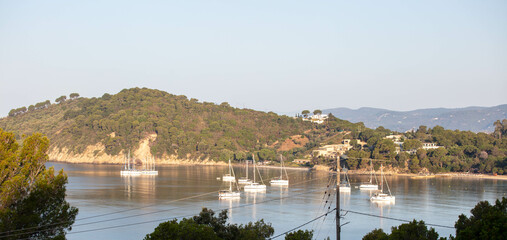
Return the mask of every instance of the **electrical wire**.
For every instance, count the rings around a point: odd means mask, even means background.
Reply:
[[[50,229],[32,231],[30,232],[25,232],[0,236],[0,239],[13,236],[19,236],[23,235],[52,230]],[[246,204],[230,208],[226,208],[221,210],[231,209],[241,207],[249,206],[275,200],[279,200],[291,197],[287,196],[285,197],[277,198],[269,200],[262,201],[257,203]],[[51,224],[43,226],[27,228],[23,229],[15,230],[11,230],[17,232],[26,230],[30,229],[41,228],[45,227],[59,225],[63,223],[54,223],[56,224]],[[93,217],[103,216],[108,215],[114,214],[122,212],[126,212],[132,210],[145,208],[149,206],[140,207],[131,209],[124,210],[111,213],[94,216]],[[210,193],[209,193],[202,194],[185,198],[174,200],[170,202],[172,202],[184,200],[188,199],[202,196],[210,194]],[[318,180],[323,178],[316,178],[305,181],[293,184],[291,185],[297,185],[309,182]],[[82,224],[80,225],[88,225],[106,221],[108,220],[102,220],[100,221]],[[305,193],[317,191],[316,189],[312,191],[304,192],[298,194],[292,195],[295,196],[305,194]],[[122,217],[124,218],[109,219],[112,220],[116,220],[123,219],[129,217]],[[83,232],[84,231],[78,232],[70,232],[66,234],[71,234]],[[124,225],[117,225],[110,228],[116,228]],[[152,221],[148,221],[139,224],[154,222]],[[168,220],[167,218],[160,220],[156,220],[159,221]],[[103,230],[108,228],[102,228],[96,230]],[[150,213],[143,213],[142,215],[147,215]],[[216,193],[216,191],[212,191],[211,193]],[[87,217],[86,219],[93,218],[91,217]],[[90,231],[94,229],[89,230],[83,230],[86,231]],[[157,213],[162,211],[152,212]],[[125,226],[132,226],[129,224]],[[188,216],[193,216],[192,214]],[[172,217],[168,219],[173,219]]]
[[[72,222],[70,221],[62,221],[60,222],[32,227],[25,228],[7,231],[5,232],[0,232],[0,238],[11,236],[12,235],[2,236],[1,235],[10,233],[14,233],[29,230],[43,228],[61,225],[66,224]],[[121,213],[135,210],[156,206],[160,204],[151,204],[153,205],[149,205],[140,207],[131,208],[123,210],[92,216],[78,219],[75,220],[78,221],[89,219],[106,216]],[[216,191],[212,191],[214,192],[210,192],[202,194],[192,196],[178,199],[167,202],[164,204],[168,204],[180,201],[186,200],[203,196],[211,194],[216,193]],[[99,221],[102,222],[104,221]]]
[[[342,209],[339,210],[342,211],[356,214],[360,215],[364,215],[367,216],[380,218],[392,220],[404,222],[411,222],[413,221],[402,219],[389,217],[372,214],[359,212],[350,210]],[[437,227],[454,229],[454,227],[437,224],[427,223],[425,222],[426,225],[431,226]]]
[[[332,212],[336,210],[336,208],[335,208],[330,211],[326,212],[326,213],[315,218],[296,227],[285,232],[275,236],[269,239],[274,239],[286,234],[302,227],[323,217]]]

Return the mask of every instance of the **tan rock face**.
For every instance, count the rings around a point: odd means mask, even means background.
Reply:
[[[74,153],[70,151],[66,147],[61,149],[56,147],[51,149],[48,155],[50,160],[59,162],[80,163],[109,164],[123,164],[124,160],[123,153],[116,156],[112,156],[105,153],[105,146],[101,143],[96,143],[98,144],[88,146],[83,153],[79,154]]]
[[[51,161],[73,163],[109,164],[124,164],[125,157],[125,153],[121,152],[115,156],[108,155],[105,151],[105,146],[101,143],[96,143],[98,144],[88,146],[81,154],[72,153],[68,148],[52,148],[48,154]],[[175,165],[226,165],[226,163],[218,162],[208,159],[202,160],[180,159],[173,155],[169,156],[165,155],[161,158],[155,158],[156,164]],[[150,144],[157,139],[157,134],[151,134],[139,142],[139,147],[131,153],[131,159],[139,159],[138,163],[140,164],[142,160],[147,159],[152,157]]]

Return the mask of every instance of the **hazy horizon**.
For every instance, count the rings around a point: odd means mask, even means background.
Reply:
[[[323,1],[319,2],[277,1],[236,2],[214,1],[151,2],[99,1],[73,2],[58,0],[43,1],[0,1],[0,116],[7,116],[9,110],[32,104],[76,92],[85,97],[99,97],[106,93],[114,94],[125,88],[147,87],[214,103],[228,102],[231,106],[287,114],[308,110],[344,107],[354,109],[369,107],[401,111],[432,108],[461,108],[471,106],[496,106],[507,103],[507,13],[507,1],[429,1],[419,2],[381,1],[345,2]]]

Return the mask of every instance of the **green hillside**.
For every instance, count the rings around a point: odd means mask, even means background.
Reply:
[[[370,159],[374,159],[375,169],[382,162],[400,172],[473,172],[507,174],[507,120],[494,122],[495,131],[491,134],[446,130],[438,125],[430,129],[422,125],[415,132],[397,133],[382,127],[375,129],[366,128],[363,123],[353,123],[331,116],[322,124],[317,124],[297,118],[252,110],[231,107],[228,103],[216,104],[174,95],[158,90],[134,88],[123,90],[115,95],[105,94],[99,98],[79,98],[75,92],[68,101],[65,96],[57,98],[57,104],[51,104],[49,100],[26,107],[14,109],[10,112],[8,117],[0,119],[0,128],[15,133],[18,139],[38,131],[48,136],[54,150],[65,149],[75,154],[80,154],[88,147],[100,143],[104,148],[93,153],[116,156],[138,148],[142,140],[153,137],[148,149],[153,155],[159,158],[175,157],[179,159],[201,160],[208,159],[223,161],[250,159],[253,153],[258,160],[276,160],[278,154],[282,154],[290,161],[297,158],[310,158],[313,164],[336,166],[336,158],[328,155],[318,155],[313,151],[324,145],[341,143],[342,139],[353,139],[350,143],[352,147],[343,157],[343,163],[350,169],[364,169],[368,167]],[[437,149],[422,149],[425,143],[441,146]],[[398,133],[398,145],[391,139],[387,138]]]
[[[157,138],[150,147],[154,156],[176,155],[180,158],[193,159],[203,159],[207,158],[225,160],[230,157],[234,159],[244,159],[252,153],[257,153],[261,159],[275,159],[276,141],[281,141],[292,135],[300,134],[313,128],[311,123],[285,116],[246,109],[232,108],[228,103],[216,104],[169,94],[158,90],[134,88],[123,90],[116,95],[105,94],[99,98],[76,98],[49,105],[45,108],[20,111],[0,120],[0,128],[15,132],[18,138],[35,132],[42,132],[50,138],[53,147],[61,148],[65,147],[76,153],[80,153],[88,146],[100,142],[105,145],[107,154],[116,155],[121,151],[136,148],[140,140],[151,134],[157,134]]]

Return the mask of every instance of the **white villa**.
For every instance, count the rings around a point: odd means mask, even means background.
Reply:
[[[317,156],[332,157],[338,157],[342,155],[347,151],[351,149],[352,147],[350,144],[350,139],[344,139],[341,144],[326,145],[321,147],[316,150],[313,151],[313,155],[319,157]]]
[[[318,115],[307,116],[309,117],[305,118],[303,116],[303,121],[310,121],[314,123],[320,124],[324,123],[324,122],[328,117],[328,115],[316,114]]]

